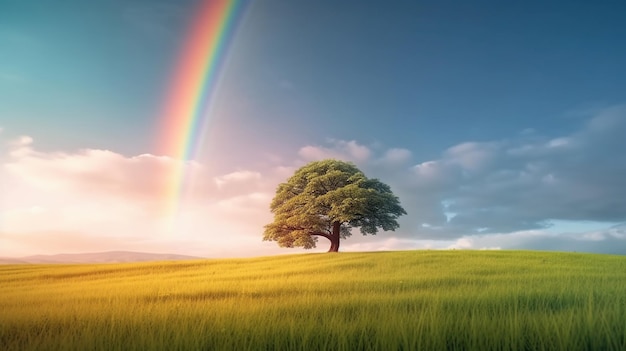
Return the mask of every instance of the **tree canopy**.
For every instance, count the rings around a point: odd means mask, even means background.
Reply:
[[[326,238],[332,243],[329,252],[338,252],[340,239],[350,237],[352,228],[359,227],[363,235],[371,234],[375,235],[379,229],[386,231],[393,231],[399,227],[396,219],[407,212],[400,205],[398,197],[393,194],[389,186],[376,179],[369,179],[352,163],[329,159],[310,163],[297,170],[286,182],[279,185],[270,206],[271,211],[274,215],[274,221],[266,225],[263,240],[277,242],[280,247],[303,247],[307,249],[315,247],[319,236]]]

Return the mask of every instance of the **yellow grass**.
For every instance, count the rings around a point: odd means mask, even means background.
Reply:
[[[520,349],[569,350],[583,349],[626,350],[626,257],[620,256],[535,252],[406,251],[374,253],[307,254],[248,259],[210,260],[125,264],[77,265],[0,265],[0,348],[4,350],[412,350],[488,350],[516,350]]]

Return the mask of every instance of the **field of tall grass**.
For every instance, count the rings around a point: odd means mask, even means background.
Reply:
[[[5,350],[491,350],[626,350],[626,256],[565,253],[511,251],[405,251],[398,252],[291,255],[249,259],[209,260],[128,264],[72,265],[0,265],[0,349]]]

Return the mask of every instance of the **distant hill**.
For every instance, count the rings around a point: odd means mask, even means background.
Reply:
[[[15,258],[0,257],[0,264],[22,264],[26,263],[35,264],[60,263],[113,263],[134,262],[157,261],[186,260],[202,259],[202,257],[162,253],[149,253],[125,251],[112,251],[110,252],[89,253],[69,254],[43,255],[37,255]]]

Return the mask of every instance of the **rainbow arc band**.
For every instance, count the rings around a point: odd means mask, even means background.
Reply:
[[[213,101],[217,89],[221,71],[230,45],[240,24],[250,1],[240,0],[201,0],[196,8],[182,45],[178,59],[174,68],[161,119],[159,142],[158,148],[160,152],[175,159],[176,165],[166,180],[167,187],[165,200],[168,204],[165,210],[167,215],[176,216],[181,202],[185,194],[189,176],[185,171],[188,162],[193,160],[210,125]]]

